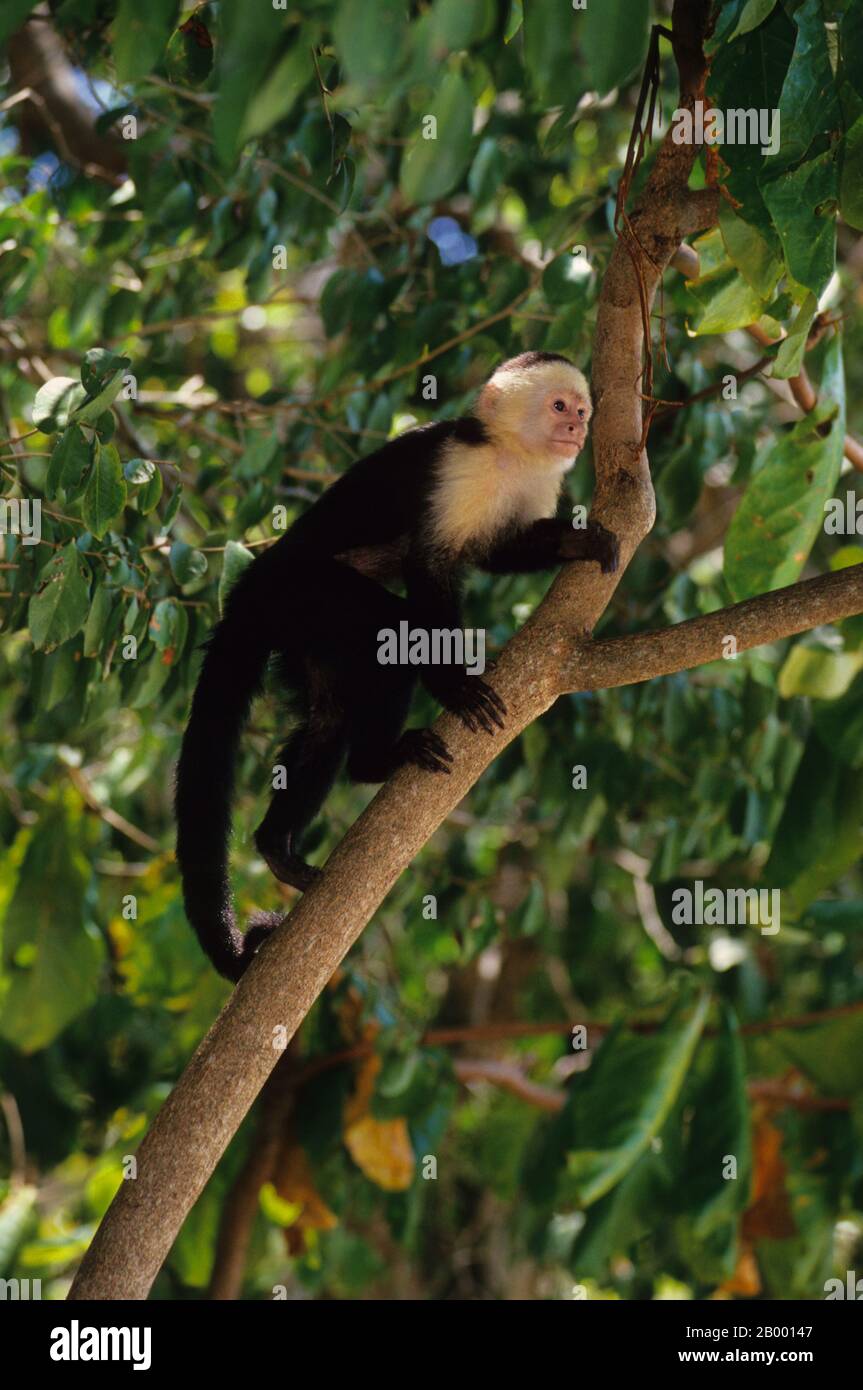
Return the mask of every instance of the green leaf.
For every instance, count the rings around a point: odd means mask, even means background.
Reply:
[[[790,1062],[812,1081],[820,1094],[845,1097],[853,1096],[863,1091],[863,1014],[859,1013],[833,1019],[823,1024],[801,1030],[781,1030],[773,1034],[772,1041],[788,1058]]]
[[[362,86],[372,86],[392,80],[404,49],[408,28],[405,5],[399,0],[340,0],[333,26],[334,41],[339,59],[344,66],[351,81]]]
[[[88,919],[85,892],[90,879],[89,865],[81,847],[84,842],[80,801],[63,805],[55,795],[53,804],[43,811],[35,830],[21,832],[19,839],[25,843],[18,884],[4,918],[2,930],[2,957],[8,980],[0,1016],[0,1035],[23,1052],[30,1053],[48,1046],[72,1020],[89,1008],[96,996],[105,953],[102,940]]]
[[[97,370],[87,374],[89,379],[100,382],[93,394],[88,393],[88,399],[76,409],[76,420],[96,426],[122,387],[123,377],[131,362],[129,358],[121,357],[114,359],[115,363],[113,370],[108,370],[103,374]]]
[[[840,209],[843,219],[857,230],[863,230],[863,114],[853,124],[847,132],[842,146],[840,184]]]
[[[241,146],[240,132],[249,100],[264,78],[270,55],[266,45],[261,41],[260,14],[253,5],[238,5],[221,11],[221,40],[218,51],[217,70],[217,98],[213,116],[214,145],[223,167],[232,167]]]
[[[202,577],[206,573],[208,566],[206,554],[177,539],[171,546],[170,555],[170,564],[172,573],[179,584],[184,585]]]
[[[729,259],[764,302],[770,298],[784,270],[784,264],[778,239],[773,232],[771,244],[758,228],[737,214],[723,201],[720,208],[719,221],[720,231]]]
[[[109,349],[95,348],[86,352],[82,361],[81,381],[89,397],[96,397],[109,385],[116,375],[131,364],[130,359],[115,353]]]
[[[127,492],[121,460],[114,445],[110,444],[98,449],[83,500],[82,513],[84,522],[96,538],[101,539],[105,534],[111,522],[125,506]]]
[[[787,166],[804,158],[816,138],[841,126],[841,115],[828,45],[821,0],[804,0],[794,8],[792,16],[798,31],[791,62],[786,73],[778,106],[781,124],[781,143],[778,152],[771,159]]]
[[[226,545],[224,553],[222,570],[219,581],[218,593],[219,611],[223,614],[226,599],[228,594],[240,575],[253,561],[255,557],[247,548],[237,541],[229,540]]]
[[[787,797],[764,873],[765,880],[783,890],[783,901],[787,892],[798,912],[829,887],[859,858],[863,847],[863,782],[855,771],[837,762],[819,738],[812,734],[808,741]]]
[[[331,337],[349,326],[356,330],[370,329],[386,305],[387,289],[385,279],[376,267],[362,272],[344,268],[335,272],[328,280],[321,296],[320,309],[326,333]],[[264,471],[280,445],[276,438],[263,436],[252,443],[239,464],[244,476],[254,476]]]
[[[788,268],[795,280],[818,296],[823,292],[835,269],[835,209],[838,198],[838,172],[837,151],[831,149],[795,169],[781,174],[763,185],[763,195],[781,240]]]
[[[84,657],[98,657],[102,654],[104,636],[111,626],[111,620],[116,610],[117,593],[104,583],[95,585],[89,612],[84,630],[83,653]]]
[[[310,40],[298,33],[293,38],[287,52],[283,54],[265,80],[252,93],[240,127],[238,139],[241,145],[255,135],[264,133],[290,113],[302,91],[314,77]]]
[[[720,334],[750,325],[761,316],[764,306],[762,298],[736,269],[731,268],[688,284],[687,288],[699,307],[697,312],[687,321],[690,330],[699,335]]]
[[[578,1234],[568,1262],[580,1278],[589,1277],[601,1279],[606,1275],[611,1260],[633,1249],[641,1239],[655,1229],[656,1212],[667,1207],[673,1188],[673,1180],[664,1152],[655,1153],[650,1149],[641,1155],[630,1170],[610,1192],[589,1208],[583,1228]]]
[[[106,443],[111,441],[116,433],[117,422],[116,413],[112,410],[107,410],[95,421],[94,428],[102,443]]]
[[[431,20],[429,40],[435,55],[445,51],[455,51],[467,48],[472,44],[488,36],[495,24],[496,10],[494,0],[471,0],[471,4],[465,4],[463,0],[436,0],[431,12]]]
[[[801,367],[809,332],[818,307],[818,298],[810,292],[803,301],[798,310],[794,322],[780,347],[772,368],[772,376],[777,379],[787,379],[798,375]]]
[[[417,1049],[405,1053],[399,1052],[385,1057],[376,1086],[376,1092],[381,1096],[388,1099],[403,1097],[407,1093],[423,1063],[422,1055]]]
[[[172,525],[179,511],[183,495],[183,483],[178,481],[168,503],[161,525],[160,530],[161,534],[166,534]]]
[[[35,7],[39,0],[4,0],[3,9],[0,15],[0,43],[4,42],[10,35],[14,34]]]
[[[140,486],[149,483],[158,471],[156,466],[153,462],[139,458],[133,458],[124,465],[123,472],[125,480],[132,486]]]
[[[687,1185],[680,1191],[680,1207],[689,1214],[691,1235],[697,1248],[722,1223],[735,1220],[748,1206],[752,1173],[752,1152],[749,1102],[746,1090],[746,1060],[737,1022],[732,1008],[722,1004],[720,1034],[705,1045],[701,1066],[694,1068],[693,1086],[685,1091],[685,1105],[690,1114],[682,1155]],[[728,1157],[736,1159],[736,1178],[727,1178],[723,1171]]]
[[[34,648],[50,651],[78,632],[86,621],[89,610],[89,590],[88,573],[74,542],[70,542],[58,551],[40,573],[38,590],[30,599],[28,610],[28,624]]]
[[[126,702],[132,710],[145,710],[151,707],[170,678],[174,666],[153,653],[136,663],[134,677],[126,692]]]
[[[175,665],[184,647],[188,631],[188,623],[187,610],[175,598],[167,598],[157,602],[150,619],[148,629],[150,637],[160,654],[161,663],[168,666]]]
[[[473,97],[469,83],[457,72],[448,72],[422,112],[415,116],[418,128],[403,158],[400,173],[400,190],[407,202],[413,204],[429,204],[452,191],[465,173],[472,156]],[[423,118],[432,114],[437,120],[436,138],[425,139],[422,132]]]
[[[724,42],[728,42],[758,27],[769,15],[778,0],[746,0],[735,28]]]
[[[760,124],[762,114],[767,116],[778,107],[783,84],[791,61],[798,32],[782,4],[777,4],[763,22],[731,43],[719,42],[711,63],[709,98],[712,106],[724,112],[755,112],[759,117],[759,135],[769,134]],[[723,182],[739,206],[739,214],[769,237],[772,231],[770,218],[763,200],[762,184],[776,169],[776,156],[764,157],[761,143],[723,144],[721,155],[724,165]],[[720,25],[725,14],[734,15],[733,6],[720,12]]]
[[[584,57],[591,79],[591,84],[600,95],[604,95],[641,69],[648,50],[650,10],[648,0],[603,0],[602,4],[588,4],[587,9],[573,14],[576,48]]]
[[[832,494],[842,464],[845,431],[844,384],[840,339],[836,336],[827,346],[818,407],[779,439],[768,443],[761,452],[761,466],[753,477],[730,524],[725,543],[724,575],[736,601],[795,582],[824,523],[824,503]],[[820,432],[830,423],[826,435]]]
[[[153,511],[159,502],[163,489],[162,474],[158,466],[153,465],[153,472],[148,479],[140,487],[136,498],[138,510],[145,515]]]
[[[784,698],[804,696],[825,700],[834,700],[845,694],[852,682],[863,666],[863,652],[842,652],[799,644],[791,649],[780,672],[778,683],[779,694]]]
[[[824,746],[829,749],[838,760],[854,768],[863,767],[863,675],[858,675],[843,695],[831,702],[818,704],[813,710],[813,720],[815,728]]]
[[[33,406],[33,423],[46,434],[65,429],[71,418],[86,398],[86,393],[82,385],[73,378],[63,377],[55,377],[46,382],[37,392]]]
[[[46,495],[50,500],[56,496],[58,487],[62,486],[66,492],[75,491],[91,459],[91,447],[79,426],[73,423],[67,427],[59,438],[53,450],[47,471],[45,487]]]
[[[574,62],[575,43],[580,42],[586,17],[583,13],[575,15],[569,6],[559,0],[529,0],[523,11],[524,63],[533,90],[538,100],[548,107],[572,105],[580,97],[584,84]]]
[[[205,82],[212,69],[214,45],[210,27],[212,20],[212,5],[202,4],[184,20],[170,38],[165,55],[166,68],[171,81],[182,86],[196,86]]]
[[[681,1089],[706,1019],[710,1001],[704,994],[687,1018],[676,1012],[655,1035],[647,1037],[615,1032],[604,1041],[588,1073],[573,1084],[571,1130],[578,1146],[568,1152],[566,1192],[572,1200],[586,1207],[606,1194],[626,1175],[663,1125]]]
[[[238,462],[234,471],[235,476],[246,479],[254,478],[266,472],[268,466],[283,446],[275,433],[267,431],[255,435]],[[330,298],[328,305],[332,302]]]
[[[509,44],[519,31],[523,23],[524,15],[524,0],[510,0],[510,10],[504,35],[504,43]]]
[[[148,0],[142,5],[139,0],[119,0],[113,31],[114,56],[118,79],[122,84],[144,76],[156,65],[166,46],[176,23],[179,0]]]

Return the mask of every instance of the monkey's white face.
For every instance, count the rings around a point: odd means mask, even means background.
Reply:
[[[505,366],[494,374],[480,398],[480,411],[495,437],[505,446],[513,447],[519,456],[540,465],[555,461],[554,473],[567,472],[584,446],[592,409],[588,385],[582,373],[569,364],[552,362],[514,370]]]
[[[574,460],[584,447],[591,410],[591,403],[581,392],[570,388],[566,390],[553,390],[545,395],[543,420],[547,434],[549,451],[557,457]]]

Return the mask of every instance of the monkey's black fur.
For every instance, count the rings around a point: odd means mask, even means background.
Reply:
[[[504,706],[489,684],[455,666],[396,666],[378,664],[378,632],[406,620],[423,630],[459,628],[459,588],[465,564],[477,564],[493,572],[515,572],[550,567],[566,559],[598,559],[607,570],[616,566],[616,542],[597,524],[576,532],[568,521],[544,520],[518,525],[456,555],[444,551],[428,532],[429,501],[444,447],[478,448],[490,442],[484,423],[473,416],[410,430],[352,466],[291,528],[244,571],[227,598],[223,617],[208,640],[179,761],[176,787],[177,849],[187,913],[204,950],[222,976],[237,981],[269,929],[282,919],[276,914],[256,914],[245,937],[237,928],[231,905],[228,858],[235,761],[240,734],[270,658],[275,657],[280,678],[298,699],[302,719],[275,761],[286,769],[287,788],[276,791],[255,838],[256,846],[278,879],[305,889],[319,873],[299,857],[297,839],[318,812],[343,760],[353,781],[383,781],[401,763],[412,762],[431,771],[448,772],[452,756],[430,729],[401,732],[417,677],[444,707],[457,713],[472,730],[501,725]],[[406,596],[391,592],[379,580],[401,578]],[[523,354],[531,359],[557,358],[552,354]]]

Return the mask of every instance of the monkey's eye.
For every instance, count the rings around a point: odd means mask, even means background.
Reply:
[[[577,414],[578,412],[578,418],[582,421],[585,417],[585,408],[579,408]]]
[[[560,412],[564,412],[566,409],[566,405],[564,401],[558,398],[553,404],[553,410]]]

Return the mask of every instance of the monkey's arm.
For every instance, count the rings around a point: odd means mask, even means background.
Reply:
[[[539,520],[496,543],[489,551],[476,557],[480,567],[493,573],[521,573],[550,568],[570,560],[590,560],[599,562],[603,573],[611,573],[617,569],[619,550],[618,539],[598,522],[589,522],[585,528],[576,529],[565,519],[548,518]]]
[[[436,563],[415,547],[406,559],[403,572],[411,624],[426,631],[459,629],[461,624],[459,577],[455,568]],[[491,734],[495,725],[502,728],[506,707],[494,690],[478,676],[469,674],[462,664],[420,666],[420,679],[427,690],[444,708],[458,715],[472,733],[480,726]]]

